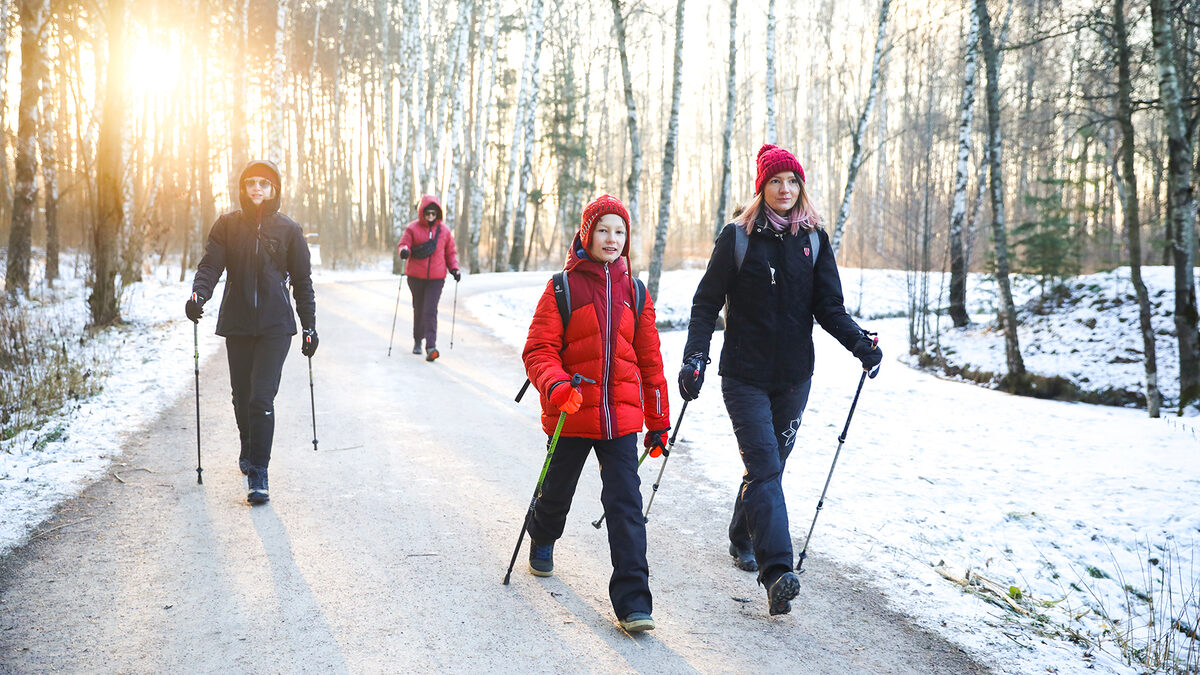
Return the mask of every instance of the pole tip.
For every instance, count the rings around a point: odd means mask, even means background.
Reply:
[[[506,574],[502,582],[503,585],[509,585],[510,579],[510,574]]]

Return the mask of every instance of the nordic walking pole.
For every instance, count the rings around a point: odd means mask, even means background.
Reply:
[[[551,440],[543,466],[528,509],[523,521],[522,527],[507,570],[502,582],[505,586],[509,584],[512,571],[524,537],[541,493],[542,486],[564,423],[567,416],[567,412],[562,412]],[[574,388],[579,386],[582,381],[595,382],[575,373],[571,379],[570,386]]]
[[[804,547],[799,556],[795,572],[800,575],[803,571],[802,566],[807,554],[807,549],[818,517],[823,505],[824,499],[836,465],[837,460],[847,435],[848,429],[866,378],[869,373],[864,369],[857,387],[844,428],[838,439],[839,441],[832,464],[819,500],[809,532],[806,537]],[[878,366],[872,370],[877,372]]]
[[[605,519],[607,513],[604,513],[600,518],[596,520],[591,523],[594,528],[599,529],[601,525]],[[639,469],[642,464],[648,455],[650,450],[646,449],[648,450],[644,450],[641,456],[638,461],[637,465]]]
[[[198,339],[198,322],[194,322],[194,363],[195,385],[196,415],[196,422],[197,474],[197,483],[202,484],[201,448],[200,431],[199,384],[199,362]],[[193,292],[193,301],[197,295]]]
[[[669,447],[664,449],[662,454],[664,458],[657,478],[652,488],[652,493],[643,516],[644,523],[648,523],[648,516],[658,489],[670,454],[670,450],[673,449],[680,429],[681,423],[689,401],[685,400],[678,416],[674,431],[669,440]]]
[[[390,357],[394,337],[394,333],[398,312],[398,308],[402,292],[404,275],[407,262],[407,258],[403,258],[401,262],[400,278],[397,292],[397,296],[395,305],[391,335],[389,339],[388,357]]]
[[[313,385],[312,362],[312,357],[308,356],[308,365],[310,384],[310,404],[312,413],[313,439],[314,453],[318,448],[318,444],[315,420],[315,397]]]
[[[456,316],[458,281],[456,278],[452,314],[452,327],[450,339],[450,348],[453,349],[454,339],[454,332]]]

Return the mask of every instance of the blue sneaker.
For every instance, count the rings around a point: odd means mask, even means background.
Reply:
[[[247,501],[252,505],[259,505],[267,503],[269,501],[267,468],[263,467],[251,466],[248,473],[248,490]]]
[[[548,577],[553,575],[554,566],[553,561],[553,553],[554,543],[544,544],[539,544],[531,539],[530,545],[529,562],[530,571],[533,575],[541,577]]]
[[[643,612],[633,612],[619,620],[620,625],[626,632],[631,633],[652,630],[656,627],[650,614]]]

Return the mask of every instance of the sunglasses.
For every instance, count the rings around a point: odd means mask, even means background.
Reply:
[[[256,188],[264,190],[274,186],[270,180],[263,178],[248,178],[243,181],[243,186],[247,188]]]

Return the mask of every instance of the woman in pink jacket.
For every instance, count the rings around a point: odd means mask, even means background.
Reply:
[[[433,361],[440,355],[436,347],[437,325],[437,308],[447,272],[458,282],[461,278],[457,259],[455,243],[450,228],[442,223],[442,207],[435,197],[426,195],[421,198],[419,211],[420,217],[407,225],[398,244],[399,257],[403,260],[407,260],[405,272],[412,295],[414,316],[413,321],[414,354],[420,354],[424,339],[427,361]]]

